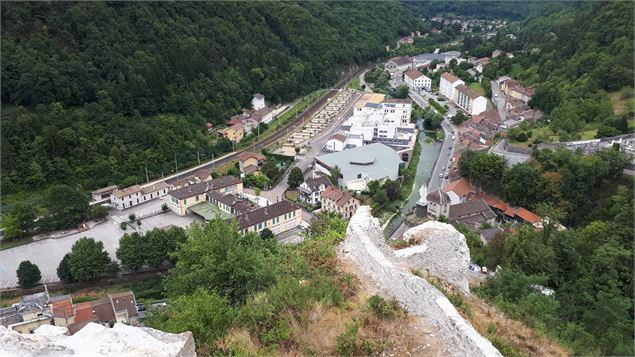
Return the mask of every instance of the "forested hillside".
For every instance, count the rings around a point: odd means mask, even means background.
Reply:
[[[574,133],[584,128],[587,123],[604,123],[608,126],[616,127],[611,122],[613,113],[611,102],[607,93],[633,87],[635,62],[634,64],[633,30],[635,26],[633,16],[634,2],[598,2],[586,3],[579,2],[571,9],[532,18],[521,24],[518,39],[527,55],[525,61],[526,69],[518,74],[518,78],[528,83],[538,85],[531,104],[550,114],[551,125],[554,130],[569,133]],[[625,115],[632,116],[632,112]]]
[[[100,2],[66,3],[37,2],[27,3],[2,3],[2,169],[3,193],[41,188],[55,182],[82,184],[86,190],[111,183],[135,183],[142,177],[145,165],[155,174],[168,170],[176,153],[182,162],[196,156],[197,149],[207,156],[228,150],[226,141],[214,144],[203,131],[205,122],[220,123],[246,105],[254,92],[262,92],[271,102],[287,101],[334,82],[347,67],[364,64],[385,54],[384,44],[395,42],[398,35],[414,30],[419,22],[408,10],[394,2],[268,2],[110,3]]]

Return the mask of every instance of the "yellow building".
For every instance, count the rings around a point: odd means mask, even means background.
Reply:
[[[209,191],[216,191],[225,194],[242,194],[243,188],[243,184],[241,180],[232,176],[224,176],[216,179],[186,186],[169,192],[170,209],[178,215],[183,216],[188,215],[188,209],[193,206],[201,203],[206,202],[206,193]]]
[[[300,206],[288,201],[282,201],[239,215],[235,218],[237,222],[239,231],[244,234],[250,232],[254,232],[258,233],[267,228],[275,234],[281,233],[297,227],[301,224],[302,220],[301,214],[302,210]]]
[[[229,140],[234,142],[238,142],[241,141],[244,135],[244,129],[242,124],[238,123],[236,123],[230,127],[218,130],[219,135],[220,134]]]

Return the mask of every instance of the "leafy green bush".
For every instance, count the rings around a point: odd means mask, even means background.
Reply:
[[[378,295],[373,295],[368,298],[367,304],[370,310],[377,316],[381,318],[387,319],[391,319],[395,317],[398,313],[400,311],[400,307],[398,303],[395,299],[387,300],[382,297]]]

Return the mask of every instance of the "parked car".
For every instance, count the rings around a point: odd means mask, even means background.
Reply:
[[[439,176],[441,178],[443,178],[443,173],[440,173]]]

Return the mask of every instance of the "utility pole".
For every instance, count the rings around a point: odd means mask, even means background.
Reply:
[[[177,155],[175,152],[175,168],[177,176],[178,178],[178,164]]]
[[[215,162],[214,161],[214,154],[212,154],[212,168],[214,169]]]
[[[147,184],[149,182],[149,178],[148,174],[147,165],[145,168],[146,180]]]
[[[200,166],[201,161],[200,163],[200,154],[198,148],[197,150],[197,157],[198,163]]]

